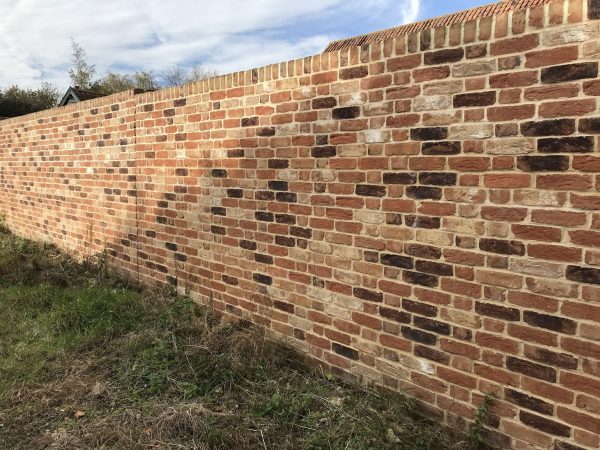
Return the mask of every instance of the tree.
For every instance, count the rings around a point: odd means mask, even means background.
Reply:
[[[60,94],[57,88],[53,85],[49,83],[42,83],[41,87],[37,89],[22,89],[15,85],[4,90],[0,90],[0,117],[14,117],[31,113],[51,108],[57,105],[60,99]]]
[[[95,65],[88,64],[86,52],[81,45],[71,38],[72,54],[72,58],[73,66],[69,73],[73,86],[78,86],[83,89],[90,89],[96,72]]]
[[[201,65],[196,65],[188,70],[184,68],[180,65],[176,64],[163,72],[161,78],[161,87],[169,87],[178,86],[198,81],[217,75],[216,71],[207,68]]]

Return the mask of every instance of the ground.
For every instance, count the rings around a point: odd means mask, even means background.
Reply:
[[[222,319],[208,309],[168,292],[145,289],[120,282],[101,262],[79,264],[53,247],[14,237],[3,226],[0,230],[0,350],[0,449],[207,449],[211,448],[262,449],[466,449],[469,444],[444,428],[415,416],[412,402],[403,395],[349,384],[309,367],[300,355],[287,347],[266,338],[258,328]]]

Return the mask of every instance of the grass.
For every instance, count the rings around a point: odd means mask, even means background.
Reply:
[[[259,329],[243,323],[232,323],[182,297],[131,286],[109,276],[99,276],[93,264],[78,264],[54,248],[15,237],[6,230],[0,228],[0,314],[4,324],[0,329],[0,449],[218,449],[436,449],[466,448],[467,444],[444,428],[418,418],[410,401],[403,395],[355,386],[308,368],[302,357],[289,348],[267,339]]]

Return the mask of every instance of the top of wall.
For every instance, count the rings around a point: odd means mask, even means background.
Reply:
[[[310,76],[318,72],[346,67],[385,58],[423,51],[511,37],[529,31],[548,27],[580,22],[587,19],[600,19],[600,0],[505,0],[500,2],[437,18],[332,43],[323,53],[237,72],[215,76],[189,84],[140,93],[135,89],[58,108],[41,111],[0,121],[0,128],[34,120],[55,120],[57,116],[70,113],[77,114],[82,111],[134,99],[137,104],[165,101],[216,91],[231,90],[226,97],[243,95],[238,88],[290,78]]]
[[[458,12],[405,25],[349,38],[331,42],[325,50],[325,52],[340,50],[386,40],[413,33],[447,26],[497,15],[504,13],[526,9],[532,7],[543,5],[550,2],[552,0],[504,0],[499,2]]]

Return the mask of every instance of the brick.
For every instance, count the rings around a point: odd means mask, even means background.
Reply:
[[[516,72],[504,74],[490,75],[489,84],[491,88],[503,88],[522,87],[534,85],[539,82],[539,76],[537,71],[524,71],[520,72]]]
[[[461,153],[461,143],[456,141],[441,141],[439,142],[426,142],[422,144],[421,151],[424,155],[453,155]]]
[[[432,127],[428,128],[414,128],[410,130],[410,135],[411,139],[419,141],[430,141],[443,140],[447,138],[448,134],[448,129],[444,127]]]
[[[526,345],[525,351],[525,355],[529,358],[542,363],[552,366],[560,367],[573,370],[578,368],[578,362],[576,358],[568,354],[554,352],[543,348],[539,348]]]
[[[521,256],[525,254],[525,247],[523,243],[519,241],[508,241],[495,239],[481,238],[479,244],[479,248],[483,251],[500,254],[513,255],[517,255]]]
[[[539,152],[544,153],[579,153],[592,152],[594,148],[594,141],[592,137],[584,136],[579,136],[577,137],[553,138],[547,138],[539,139],[537,147]]]
[[[405,324],[410,323],[411,319],[411,315],[405,312],[400,311],[389,308],[381,307],[379,309],[379,314],[384,318],[392,320],[396,322]]]
[[[573,134],[575,131],[575,120],[571,119],[554,119],[556,120],[535,121],[525,122],[520,125],[521,134],[525,136],[564,136]],[[581,121],[580,123],[580,129],[581,127]]]
[[[543,118],[551,118],[569,116],[581,116],[596,112],[596,103],[595,99],[583,99],[581,100],[569,100],[543,103],[539,108],[539,115]]]
[[[583,118],[585,119],[580,119],[579,124],[579,132],[583,133],[592,134],[600,134],[600,118]]]
[[[546,84],[559,83],[584,79],[595,78],[598,76],[598,63],[579,63],[575,64],[570,64],[545,68],[542,69],[541,74],[541,81]]]
[[[454,48],[456,49],[451,49],[437,50],[439,51],[425,53],[424,58],[424,63],[427,65],[434,65],[457,62],[463,59],[465,53],[463,48]]]
[[[568,334],[575,334],[577,324],[572,320],[554,316],[552,316],[531,311],[524,311],[523,316],[523,320],[530,325]]]
[[[555,261],[574,262],[580,261],[582,257],[581,250],[579,249],[555,245],[537,244],[531,244],[527,246],[527,255],[537,258]]]
[[[553,413],[553,405],[543,400],[509,388],[504,387],[504,395],[506,399],[520,406],[531,410],[540,413],[551,416]]]
[[[523,104],[525,105],[492,107],[487,110],[487,114],[488,120],[496,122],[501,121],[518,120],[527,119],[533,117],[535,113],[535,105]]]
[[[354,119],[360,115],[360,108],[356,106],[352,106],[350,107],[334,108],[332,115],[333,119],[342,120]]]
[[[578,56],[578,46],[564,46],[556,48],[537,51],[525,53],[526,60],[525,67],[529,68],[545,66],[565,63],[576,60]]]
[[[520,310],[513,308],[508,308],[501,306],[488,303],[476,302],[475,309],[476,312],[483,315],[509,321],[516,321],[520,320]]]
[[[571,433],[571,429],[567,426],[551,420],[529,413],[525,411],[521,411],[519,417],[522,422],[532,427],[551,434],[554,435],[566,437],[570,437]]]
[[[494,56],[524,52],[532,49],[538,46],[539,42],[539,36],[536,34],[531,34],[507,39],[494,42],[490,45],[490,54]]]
[[[519,156],[517,159],[517,167],[521,170],[531,172],[550,171],[554,172],[559,171],[565,171],[569,169],[570,161],[569,156],[560,156]]]
[[[520,359],[515,357],[509,356],[506,361],[506,367],[513,372],[518,372],[528,376],[550,382],[556,382],[557,379],[556,370],[552,368]]]
[[[364,66],[353,67],[340,70],[340,79],[347,80],[366,77],[369,74],[368,67],[364,65]]]
[[[482,92],[454,95],[453,106],[456,108],[467,107],[488,106],[493,105],[496,101],[496,91],[490,91],[486,92]]]

